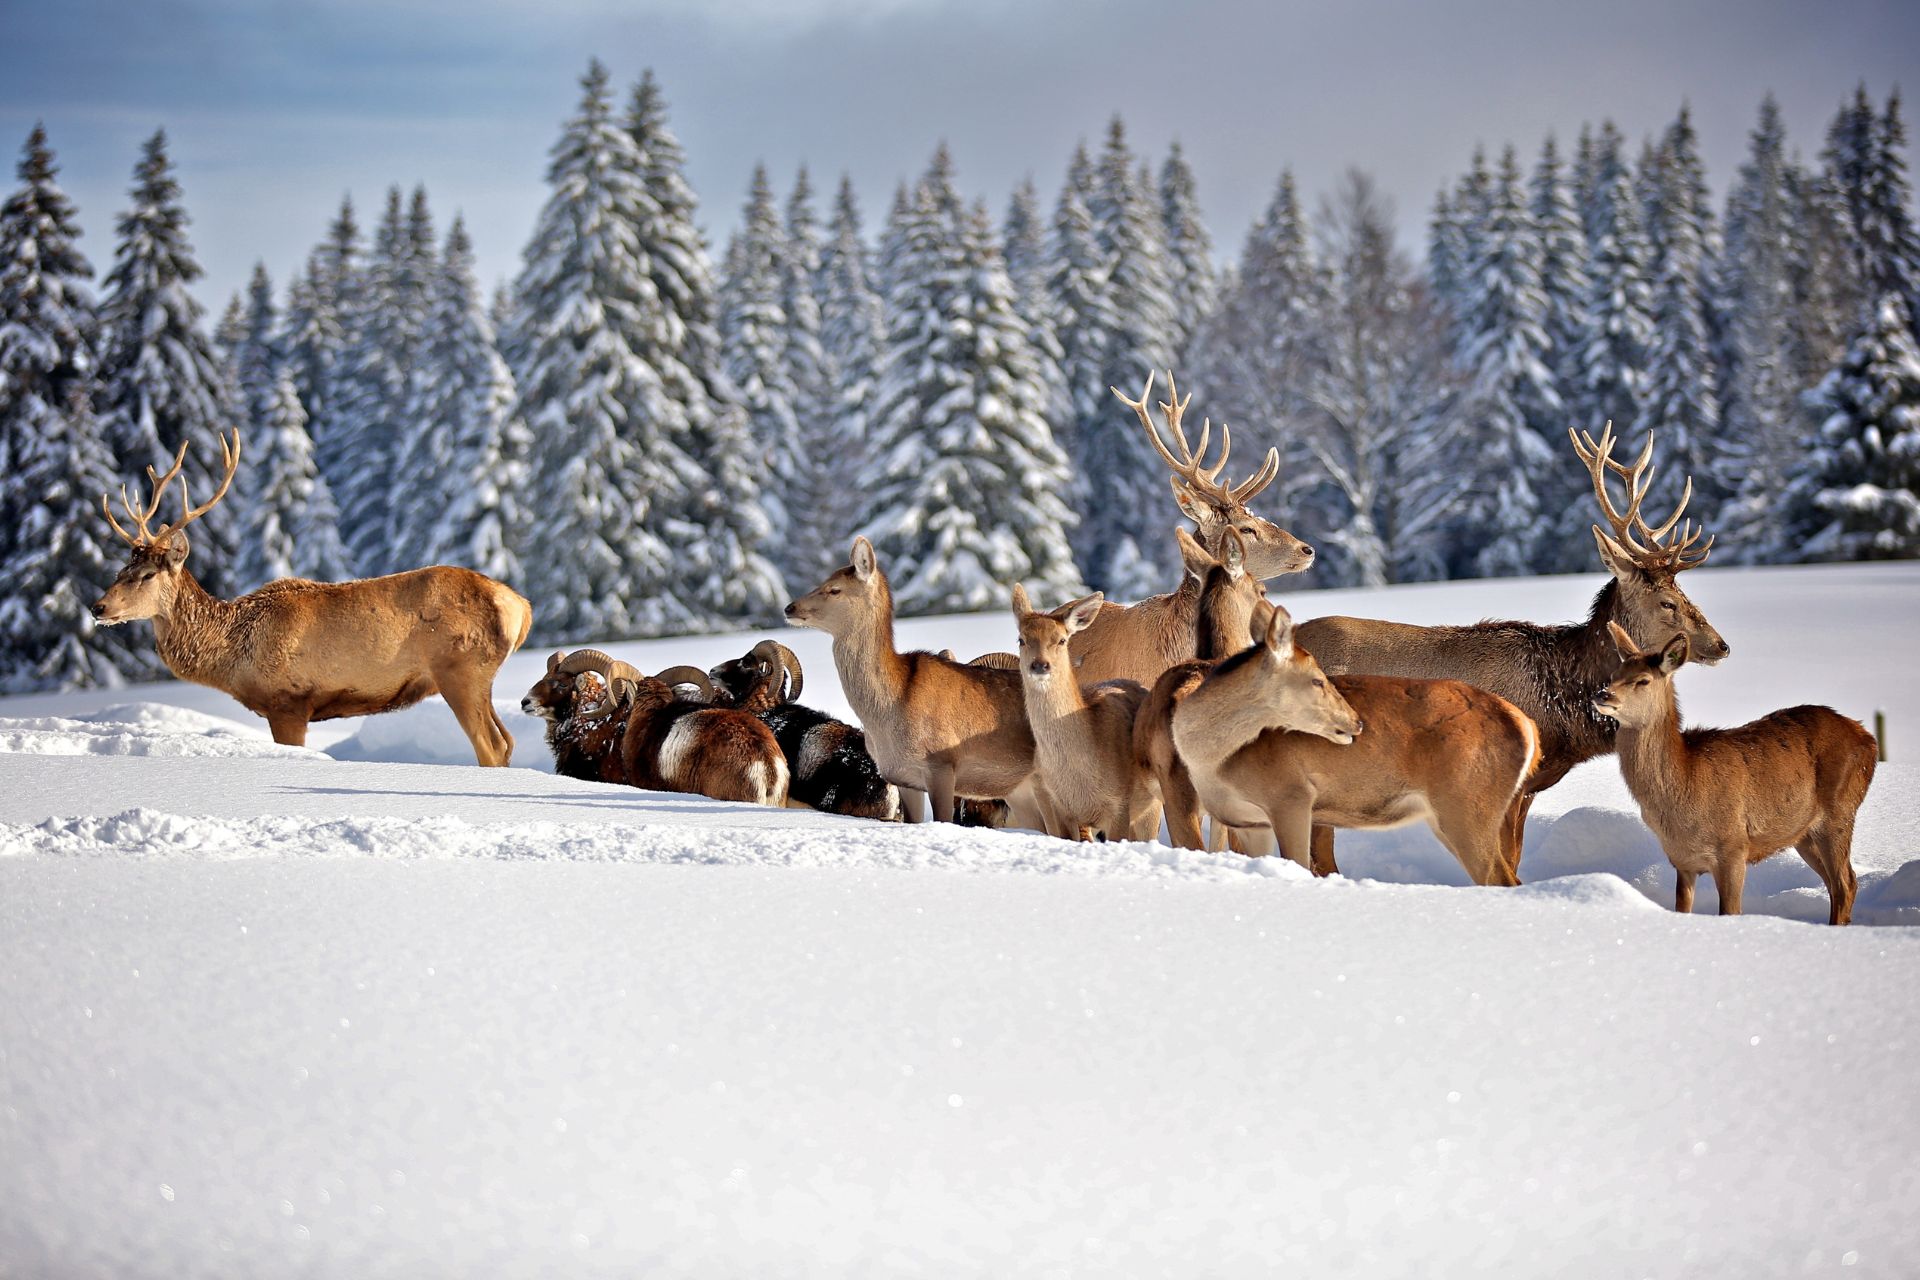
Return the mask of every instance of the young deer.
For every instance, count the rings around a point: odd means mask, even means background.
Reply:
[[[240,435],[234,430],[231,447],[221,439],[226,470],[218,491],[205,503],[192,507],[181,481],[181,518],[155,532],[150,527],[169,485],[179,476],[188,446],[184,443],[164,476],[149,467],[150,501],[139,508],[120,490],[133,532],[120,525],[105,494],[101,501],[110,525],[133,548],[131,561],[91,609],[103,625],[151,618],[159,654],[175,677],[222,690],[267,721],[276,743],[304,745],[309,722],[399,710],[439,691],[455,715],[482,766],[507,766],[514,741],[492,709],[492,684],[499,666],[526,640],[532,617],[529,602],[505,585],[465,568],[438,566],[376,578],[334,584],[282,578],[229,602],[209,595],[186,566],[190,548],[185,528],[223,500],[240,461]]]
[[[1132,743],[1134,719],[1146,697],[1145,688],[1131,679],[1081,686],[1069,658],[1069,641],[1090,623],[1104,599],[1098,592],[1045,612],[1034,611],[1024,586],[1014,585],[1011,602],[1018,629],[1018,649],[1027,715],[1035,743],[1035,775],[1061,834],[1078,839],[1152,839],[1158,830],[1160,811],[1144,775],[1135,763]]]
[[[1260,580],[1307,570],[1313,562],[1314,550],[1290,533],[1248,511],[1247,503],[1272,483],[1278,472],[1278,451],[1270,449],[1257,473],[1238,485],[1220,480],[1231,453],[1231,431],[1223,425],[1221,455],[1211,467],[1203,465],[1211,437],[1210,421],[1203,421],[1198,449],[1190,448],[1181,420],[1192,395],[1180,397],[1169,372],[1169,401],[1159,402],[1174,448],[1170,448],[1147,408],[1155,378],[1150,374],[1141,398],[1135,401],[1113,388],[1114,395],[1135,412],[1152,445],[1173,473],[1168,477],[1180,512],[1197,524],[1197,541],[1216,558],[1225,535],[1232,530],[1242,541],[1246,570]],[[1072,647],[1078,679],[1085,685],[1118,678],[1134,679],[1149,688],[1170,665],[1192,658],[1200,583],[1190,572],[1175,591],[1125,606],[1106,602],[1093,623],[1075,637]]]
[[[1850,853],[1854,821],[1876,769],[1876,739],[1859,723],[1823,706],[1797,706],[1731,729],[1682,729],[1672,676],[1690,657],[1689,640],[1681,633],[1656,650],[1642,650],[1623,628],[1611,629],[1621,661],[1608,686],[1593,702],[1598,713],[1617,723],[1616,745],[1624,779],[1677,875],[1675,910],[1690,913],[1697,875],[1712,876],[1724,915],[1740,914],[1746,868],[1791,845],[1823,880],[1830,894],[1830,925],[1849,924],[1857,886]]]
[[[1177,847],[1201,849],[1203,812],[1187,769],[1174,747],[1171,728],[1174,710],[1221,660],[1247,648],[1254,621],[1268,606],[1257,580],[1244,569],[1244,546],[1237,533],[1229,531],[1222,543],[1218,561],[1183,530],[1177,532],[1186,569],[1201,580],[1196,633],[1196,658],[1169,668],[1155,683],[1134,722],[1133,749],[1136,763],[1163,804],[1170,841]]]
[[[1221,662],[1173,712],[1173,739],[1207,813],[1233,827],[1271,830],[1258,840],[1309,866],[1314,826],[1387,828],[1424,820],[1478,885],[1517,884],[1503,840],[1509,813],[1538,757],[1538,737],[1530,721],[1503,698],[1453,680],[1422,681],[1380,677],[1326,678],[1310,654],[1294,644],[1290,616],[1276,606],[1255,646]]]
[[[898,786],[927,792],[935,820],[952,821],[955,797],[1011,800],[1023,825],[1040,825],[1038,793],[1032,781],[1034,744],[1018,672],[962,664],[925,651],[902,654],[895,648],[893,599],[868,539],[860,536],[853,541],[850,562],[805,596],[790,603],[784,611],[791,624],[824,630],[833,636],[833,654],[842,689],[865,730],[867,747],[886,778]]]
[[[1573,448],[1587,469],[1596,501],[1613,533],[1591,526],[1601,559],[1612,578],[1598,594],[1585,623],[1551,626],[1519,621],[1486,621],[1464,626],[1420,626],[1348,617],[1324,617],[1300,624],[1297,639],[1329,673],[1457,679],[1502,695],[1533,720],[1539,732],[1542,758],[1512,819],[1522,829],[1533,795],[1556,784],[1574,765],[1614,750],[1614,728],[1579,691],[1602,686],[1615,664],[1608,626],[1617,623],[1648,644],[1682,630],[1702,662],[1713,664],[1727,656],[1730,648],[1676,582],[1677,575],[1706,561],[1713,540],[1681,520],[1692,491],[1690,478],[1673,513],[1658,526],[1649,526],[1640,511],[1653,477],[1653,433],[1633,465],[1620,464],[1611,458],[1615,442],[1610,423],[1600,440],[1569,430]],[[1624,511],[1615,506],[1608,491],[1608,475],[1621,477],[1628,493]],[[1324,842],[1324,861],[1332,867],[1331,833]],[[1524,830],[1515,830],[1508,843],[1518,851]]]

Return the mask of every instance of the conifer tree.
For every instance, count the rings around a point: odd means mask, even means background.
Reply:
[[[784,359],[800,447],[795,474],[784,496],[789,517],[786,537],[777,542],[779,567],[788,581],[819,580],[821,566],[837,567],[847,540],[825,526],[822,515],[833,505],[835,476],[827,454],[835,447],[836,401],[831,369],[823,344],[821,302],[822,244],[807,171],[800,169],[787,205],[781,264],[781,308],[786,319]]]
[[[1579,346],[1579,382],[1574,393],[1574,423],[1583,429],[1598,430],[1610,419],[1622,431],[1638,419],[1645,383],[1645,355],[1652,328],[1652,296],[1648,276],[1648,247],[1644,235],[1640,205],[1629,171],[1620,154],[1620,140],[1610,123],[1604,126],[1595,159],[1595,190],[1586,218],[1589,238],[1587,257],[1588,286]]]
[[[525,515],[518,506],[524,431],[515,417],[516,397],[511,374],[499,353],[473,270],[473,249],[462,218],[455,216],[429,290],[429,307],[408,416],[414,427],[398,472],[408,478],[408,489],[395,495],[399,558],[408,565],[444,563],[464,566],[517,585],[522,571],[513,549],[523,534]]]
[[[813,448],[824,486],[813,515],[820,542],[817,559],[788,576],[794,591],[804,590],[841,564],[859,518],[858,480],[868,434],[867,420],[885,338],[884,312],[873,282],[873,268],[862,232],[861,215],[851,178],[843,176],[837,192],[818,277],[821,315],[821,345],[829,389],[829,411],[820,418],[821,433]]]
[[[1168,281],[1176,317],[1175,351],[1183,354],[1213,304],[1218,282],[1212,258],[1212,242],[1199,208],[1196,179],[1177,140],[1171,146],[1159,176],[1159,198],[1166,253]]]
[[[1067,466],[1043,418],[1047,392],[1029,347],[984,209],[954,211],[950,171],[938,165],[919,186],[898,233],[898,262],[889,307],[888,349],[875,400],[872,422],[872,471],[860,487],[870,497],[864,524],[887,570],[898,607],[908,613],[986,609],[1001,604],[1006,583],[1027,581],[1045,598],[1067,598],[1080,588],[1065,534],[1073,516],[1063,499]]]
[[[1038,193],[1031,179],[1024,179],[1014,188],[1002,227],[1003,257],[1014,288],[1016,311],[1024,321],[1050,395],[1046,415],[1058,441],[1066,437],[1073,417],[1072,395],[1063,367],[1063,356],[1053,304],[1048,289],[1049,262],[1048,253],[1049,228],[1039,206]]]
[[[1540,284],[1547,303],[1545,325],[1549,340],[1549,367],[1553,370],[1557,388],[1571,388],[1577,380],[1577,365],[1574,356],[1580,334],[1587,293],[1584,232],[1553,136],[1548,134],[1530,185],[1530,212],[1540,242]]]
[[[244,586],[250,589],[276,579],[294,577],[336,582],[349,576],[345,551],[338,537],[338,513],[326,483],[317,466],[303,408],[298,397],[290,367],[275,373],[266,397],[264,418],[250,437],[251,465],[255,473],[253,498],[246,509]]]
[[[755,166],[740,226],[728,245],[720,322],[726,374],[742,397],[756,454],[765,459],[768,474],[765,501],[774,547],[790,547],[806,521],[803,487],[809,467],[806,441],[796,409],[798,397],[788,360],[789,317],[784,307],[786,244],[780,215],[764,166]]]
[[[136,168],[131,208],[119,218],[115,263],[107,277],[101,310],[103,391],[97,403],[104,435],[120,468],[135,473],[150,463],[164,470],[183,443],[189,446],[180,482],[189,494],[212,495],[223,473],[219,436],[233,418],[229,381],[205,331],[203,310],[189,288],[202,274],[185,234],[189,222],[167,152],[164,130],[149,137]],[[194,525],[195,575],[214,595],[230,595],[235,565],[237,505],[221,504]]]
[[[331,456],[347,315],[356,308],[360,273],[360,235],[350,199],[344,199],[323,243],[310,254],[304,271],[296,275],[289,286],[282,345],[300,402],[309,415],[309,431],[324,462]]]
[[[1047,282],[1048,306],[1054,318],[1062,384],[1068,393],[1070,413],[1059,435],[1059,444],[1073,460],[1081,451],[1081,424],[1105,412],[1107,352],[1119,323],[1110,306],[1109,269],[1097,240],[1088,203],[1092,187],[1092,165],[1083,147],[1077,147],[1070,161],[1053,219]],[[1076,475],[1072,502],[1077,510],[1085,501],[1080,485],[1084,477]]]
[[[96,629],[89,608],[123,565],[126,552],[102,517],[97,500],[117,487],[116,469],[90,407],[96,383],[96,315],[87,281],[92,268],[75,243],[80,234],[74,209],[57,182],[57,169],[42,126],[33,127],[18,167],[19,186],[0,208],[0,478],[0,557],[8,567],[7,583],[0,591],[0,689],[8,692],[118,684],[159,671],[143,628]]]
[[[1904,298],[1890,290],[1882,294],[1866,329],[1858,336],[1837,368],[1808,397],[1810,407],[1825,416],[1813,440],[1807,468],[1791,487],[1786,502],[1800,556],[1808,560],[1912,558],[1920,555],[1920,352]]]

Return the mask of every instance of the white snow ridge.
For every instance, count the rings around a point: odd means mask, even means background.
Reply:
[[[1920,719],[1920,687],[1890,658],[1919,621],[1920,567],[1691,574],[1690,593],[1735,645],[1730,663],[1679,676],[1688,721],[1729,724],[1797,700],[1889,715],[1893,751],[1859,816],[1857,927],[1830,930],[1817,878],[1790,852],[1753,868],[1745,918],[1672,914],[1672,873],[1607,759],[1584,764],[1534,808],[1519,889],[1473,889],[1425,829],[1341,834],[1342,877],[1316,881],[1288,862],[933,825],[906,827],[589,784],[551,775],[539,725],[508,711],[546,656],[516,656],[495,688],[524,768],[477,769],[440,701],[315,735],[328,752],[274,746],[258,721],[206,691],[177,685],[0,701],[0,1277],[426,1277],[1227,1275],[1480,1276],[1911,1275],[1920,1250],[1919,1199],[1920,779],[1903,743]],[[1594,579],[1541,579],[1289,598],[1296,613],[1350,612],[1428,622],[1582,613]],[[902,644],[1003,650],[1013,623],[1002,614],[904,622]],[[649,669],[743,653],[752,636],[605,646]],[[792,632],[814,704],[845,712],[820,636]],[[1809,662],[1838,610],[1850,619],[1845,656]]]

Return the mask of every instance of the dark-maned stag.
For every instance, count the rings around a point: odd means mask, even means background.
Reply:
[[[122,486],[121,498],[133,530],[120,525],[105,494],[101,503],[115,532],[132,547],[132,559],[93,607],[94,616],[105,625],[151,618],[159,654],[176,677],[223,690],[267,721],[276,742],[303,746],[309,722],[397,710],[440,692],[454,712],[481,765],[506,766],[514,741],[492,709],[492,683],[500,665],[526,639],[532,618],[529,602],[505,585],[465,568],[439,566],[341,584],[282,578],[229,602],[209,595],[186,566],[190,546],[184,529],[224,499],[238,470],[241,442],[236,429],[230,446],[222,437],[225,473],[216,494],[194,507],[180,480],[182,516],[156,532],[151,527],[166,490],[180,475],[187,447],[184,442],[164,476],[147,469],[152,494],[144,507],[136,507]]]
[[[1135,412],[1156,451],[1172,472],[1169,479],[1179,510],[1198,525],[1196,540],[1215,558],[1229,529],[1243,540],[1247,570],[1260,581],[1308,569],[1315,551],[1290,533],[1248,511],[1247,503],[1271,484],[1279,471],[1278,451],[1270,448],[1258,471],[1237,485],[1221,478],[1231,454],[1231,430],[1222,424],[1220,457],[1209,467],[1204,461],[1211,439],[1211,420],[1203,421],[1198,449],[1190,447],[1181,421],[1192,395],[1181,398],[1169,372],[1169,399],[1158,404],[1168,425],[1165,439],[1147,407],[1155,380],[1152,374],[1137,402],[1114,388],[1114,395]],[[1192,658],[1200,585],[1197,576],[1187,572],[1177,590],[1126,606],[1107,602],[1092,624],[1075,636],[1071,649],[1082,685],[1122,678],[1136,680],[1149,688],[1168,667]]]
[[[1328,673],[1457,679],[1503,696],[1533,720],[1540,734],[1540,760],[1512,817],[1523,825],[1533,795],[1554,785],[1576,764],[1614,751],[1615,725],[1595,711],[1590,693],[1609,681],[1618,661],[1608,627],[1617,623],[1639,642],[1653,644],[1677,632],[1685,634],[1698,660],[1711,665],[1728,655],[1729,647],[1675,581],[1678,574],[1705,562],[1713,541],[1682,517],[1691,495],[1691,478],[1671,515],[1655,527],[1640,514],[1654,474],[1652,432],[1633,465],[1614,461],[1611,423],[1597,442],[1584,432],[1568,431],[1574,450],[1587,467],[1596,501],[1612,532],[1591,526],[1601,559],[1611,575],[1583,623],[1554,626],[1521,621],[1486,621],[1466,626],[1420,626],[1337,615],[1301,623],[1296,637]],[[1335,870],[1331,832],[1316,832],[1314,866],[1322,874]],[[1620,476],[1627,489],[1624,511],[1610,497],[1608,475]],[[1509,844],[1518,850],[1523,831],[1515,830]]]

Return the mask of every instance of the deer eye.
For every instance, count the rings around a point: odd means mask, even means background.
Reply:
[[[1323,690],[1328,686],[1324,678],[1315,678],[1313,681],[1314,688]]]
[[[1651,683],[1650,677],[1642,677],[1635,681],[1635,687],[1645,687]]]
[[[834,596],[842,595],[842,590],[839,588],[829,588],[827,594]]]
[[[1663,601],[1660,606],[1665,612],[1672,613],[1677,611],[1677,607],[1672,601]]]

